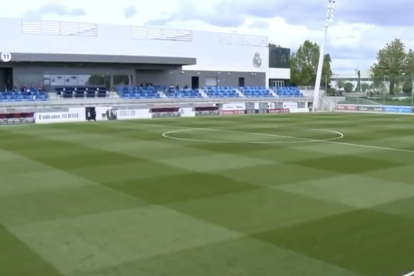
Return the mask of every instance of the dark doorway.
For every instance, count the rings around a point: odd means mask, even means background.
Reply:
[[[191,88],[194,89],[199,89],[199,77],[197,76],[192,76],[191,81]]]
[[[244,87],[245,85],[245,78],[241,77],[239,77],[238,82],[238,86],[240,87]]]
[[[87,107],[85,108],[86,120],[90,121],[92,120],[96,121],[96,111],[95,107]]]
[[[11,91],[13,88],[13,69],[11,68],[0,68],[0,91],[4,91],[6,90]]]
[[[106,90],[109,91],[111,90],[111,81],[110,76],[108,79],[107,75],[104,79],[104,85]]]

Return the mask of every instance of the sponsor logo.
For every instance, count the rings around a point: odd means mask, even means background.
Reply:
[[[345,105],[337,105],[337,110],[342,110],[357,111],[358,109],[358,107],[357,106]]]
[[[241,115],[245,114],[245,111],[243,110],[225,110],[227,111],[222,111],[222,113],[220,114],[225,115]]]
[[[384,108],[384,112],[397,113],[410,113],[412,112],[412,108],[410,107],[397,107],[385,106]]]
[[[365,106],[361,106],[357,109],[360,111],[367,111],[378,112],[382,112],[383,110],[383,108],[381,107]]]
[[[38,119],[39,120],[59,120],[64,119],[62,120],[73,119],[77,119],[79,118],[79,114],[77,113],[65,113],[61,114],[49,114],[45,115],[39,114]]]
[[[259,53],[255,53],[254,56],[253,61],[253,65],[256,69],[257,68],[261,67],[262,63],[262,60]]]
[[[179,111],[180,114],[185,114],[185,112],[184,108],[181,108]]]
[[[137,116],[136,111],[137,110],[118,110],[119,117],[133,117]]]
[[[270,113],[290,113],[290,109],[286,108],[278,108],[276,109],[268,109],[267,112]]]

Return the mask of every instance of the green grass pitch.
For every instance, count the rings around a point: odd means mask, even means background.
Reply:
[[[287,114],[271,116],[215,117],[22,126],[0,127],[0,276],[6,276],[236,276],[400,276],[414,270],[414,116],[362,114]]]

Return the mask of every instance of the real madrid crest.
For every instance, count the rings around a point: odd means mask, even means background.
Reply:
[[[261,66],[262,62],[261,58],[259,53],[255,53],[254,55],[253,62],[253,66],[257,68],[259,68]]]

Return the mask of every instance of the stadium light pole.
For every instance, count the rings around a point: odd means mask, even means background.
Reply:
[[[324,57],[325,46],[327,37],[328,29],[333,24],[334,12],[335,0],[329,0],[328,3],[326,20],[325,24],[324,31],[323,41],[320,48],[320,56],[319,56],[317,72],[316,79],[314,94],[314,99],[312,108],[315,112],[318,108],[319,100],[320,84],[321,82],[323,65]]]

